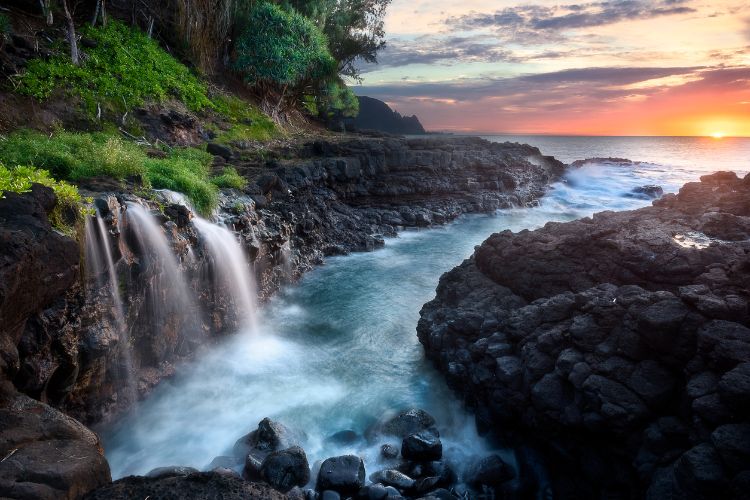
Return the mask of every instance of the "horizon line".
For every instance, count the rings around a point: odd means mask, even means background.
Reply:
[[[750,139],[750,135],[723,135],[719,138],[712,135],[668,135],[646,134],[578,134],[572,133],[566,134],[538,132],[497,132],[475,131],[428,130],[424,134],[439,134],[462,135],[495,136],[538,136],[561,137],[652,137],[675,138],[708,138],[717,140],[728,139]]]

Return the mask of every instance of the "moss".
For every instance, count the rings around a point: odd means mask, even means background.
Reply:
[[[70,236],[75,235],[75,225],[82,221],[84,216],[88,211],[83,202],[88,200],[84,200],[78,191],[77,187],[66,182],[54,180],[46,170],[25,166],[17,166],[13,168],[7,168],[0,162],[0,198],[4,197],[4,192],[24,193],[30,191],[32,184],[38,183],[52,188],[57,198],[57,203],[49,215],[49,219],[53,227]],[[74,220],[69,220],[68,214],[74,214]]]
[[[147,172],[146,177],[152,187],[159,189],[168,189],[185,194],[197,210],[204,215],[209,214],[218,204],[218,187],[209,181],[209,167],[213,157],[204,151],[191,148],[185,149],[174,149],[166,159],[147,159],[145,163]]]
[[[216,176],[211,179],[211,182],[215,185],[221,188],[225,188],[244,189],[247,185],[247,179],[243,177],[232,167],[225,167],[221,175]]]
[[[251,140],[266,141],[278,136],[281,132],[271,119],[250,103],[236,97],[222,94],[213,98],[213,105],[216,111],[225,117],[231,123],[231,128],[218,134],[215,141],[227,144],[236,141],[246,141]]]
[[[86,58],[79,67],[71,63],[64,49],[60,47],[59,54],[47,59],[32,59],[20,79],[19,92],[42,99],[48,98],[54,90],[60,88],[82,99],[87,110],[93,114],[99,105],[106,109],[121,111],[143,104],[145,100],[161,101],[173,97],[183,101],[190,110],[197,111],[213,106],[207,95],[207,87],[188,68],[162,49],[155,41],[136,29],[117,21],[112,21],[105,27],[84,27],[81,31],[83,36],[93,40],[96,46],[85,50]]]

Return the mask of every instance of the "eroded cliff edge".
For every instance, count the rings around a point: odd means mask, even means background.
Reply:
[[[173,373],[175,364],[192,357],[203,347],[238,327],[229,311],[226,294],[212,287],[212,267],[205,243],[191,221],[194,215],[186,206],[171,202],[168,194],[146,197],[137,187],[117,186],[103,179],[83,185],[106,228],[101,242],[113,255],[127,323],[125,333],[116,328],[111,295],[85,272],[84,241],[78,242],[53,230],[46,217],[56,202],[50,190],[37,185],[27,195],[8,195],[0,201],[0,371],[5,382],[0,415],[7,420],[0,446],[0,494],[15,497],[75,497],[109,480],[109,470],[96,437],[81,426],[67,431],[68,415],[90,425],[130,406],[135,398],[144,397],[160,379]],[[406,227],[425,227],[450,221],[462,213],[490,211],[504,206],[532,204],[564,170],[564,165],[527,145],[495,144],[477,139],[419,139],[349,137],[301,144],[272,161],[244,161],[240,151],[216,148],[216,168],[231,163],[251,181],[246,191],[224,190],[217,217],[235,232],[254,268],[260,299],[268,298],[283,282],[295,279],[329,255],[373,249],[383,244],[383,237]],[[163,296],[150,294],[148,285],[163,273],[129,238],[134,228],[123,222],[130,203],[147,208],[179,261],[179,270],[199,300],[201,324],[188,326],[180,313],[160,318],[158,335],[150,311],[162,307]],[[78,480],[79,469],[43,469],[38,466],[46,458],[65,465],[65,457],[42,451],[28,459],[21,452],[52,436],[44,426],[51,422],[68,445],[81,451],[81,463],[92,473]],[[31,423],[35,432],[24,433],[19,414],[33,399],[39,401],[36,411],[45,414],[45,424]],[[134,383],[126,385],[126,370]]]
[[[501,440],[529,442],[541,453],[557,497],[572,497],[725,498],[745,498],[750,484],[750,243],[750,175],[741,180],[733,173],[720,172],[685,185],[677,195],[668,195],[646,208],[625,212],[607,212],[569,223],[550,223],[539,230],[495,233],[467,260],[441,278],[436,298],[423,307],[417,333],[428,355],[454,388],[476,412],[478,423]]]

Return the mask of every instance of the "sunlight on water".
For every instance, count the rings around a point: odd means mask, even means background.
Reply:
[[[399,238],[387,240],[384,250],[328,259],[327,264],[307,274],[298,286],[287,288],[261,310],[257,335],[236,335],[181,370],[175,378],[163,382],[137,411],[102,431],[106,452],[115,478],[130,474],[144,474],[156,466],[179,465],[204,468],[216,456],[229,453],[234,442],[267,416],[307,433],[303,445],[312,462],[342,453],[356,453],[365,457],[368,473],[377,470],[377,447],[383,440],[369,446],[363,441],[346,446],[334,444],[324,439],[338,431],[351,429],[363,436],[369,426],[387,413],[414,406],[423,408],[436,417],[449,461],[487,452],[487,445],[478,439],[471,415],[467,414],[425,358],[415,332],[421,306],[432,298],[440,275],[461,262],[494,231],[540,227],[548,221],[567,221],[603,210],[627,210],[649,205],[650,200],[634,196],[631,189],[648,184],[660,184],[666,192],[673,191],[685,180],[695,180],[699,170],[669,168],[659,164],[645,163],[632,166],[589,165],[571,172],[565,182],[555,184],[537,208],[502,210],[494,215],[466,215],[448,226],[429,230],[404,232]],[[634,156],[618,150],[607,154],[591,150],[573,157],[619,156],[649,159],[646,149]]]

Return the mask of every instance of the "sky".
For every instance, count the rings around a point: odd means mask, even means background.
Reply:
[[[381,99],[403,114],[416,114],[427,129],[432,131],[581,135],[683,135],[750,136],[750,0],[616,0],[575,3],[541,0],[515,1],[507,0],[393,0],[386,17],[386,47],[379,55],[379,64],[362,66],[362,83],[354,87],[355,93]]]

